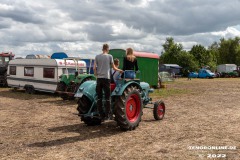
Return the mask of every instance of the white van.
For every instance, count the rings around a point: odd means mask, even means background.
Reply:
[[[76,70],[76,66],[78,68],[81,73],[86,73],[86,62],[79,60],[49,59],[43,58],[45,59],[15,59],[10,61],[8,67],[8,76],[7,78],[8,86],[13,88],[16,89],[21,88],[25,89],[27,93],[34,93],[35,90],[54,93],[56,90],[60,75],[70,73],[75,74]]]

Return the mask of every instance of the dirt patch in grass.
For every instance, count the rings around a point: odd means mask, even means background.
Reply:
[[[63,101],[55,95],[42,93],[38,93],[34,95],[25,94],[24,91],[13,92],[6,88],[0,88],[0,159],[42,159],[46,160],[59,159],[152,159],[207,159],[208,154],[226,154],[227,159],[240,159],[240,129],[239,125],[240,119],[240,79],[194,79],[190,80],[182,79],[177,79],[175,82],[167,84],[167,88],[163,90],[157,90],[151,95],[154,101],[161,99],[166,103],[166,114],[163,121],[154,121],[152,109],[144,109],[144,113],[142,117],[142,121],[137,129],[133,131],[123,132],[119,129],[114,121],[97,126],[89,127],[82,123],[76,114],[77,101]],[[191,150],[188,146],[237,146],[237,150]]]

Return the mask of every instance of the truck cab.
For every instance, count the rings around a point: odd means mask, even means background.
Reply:
[[[12,52],[4,52],[0,53],[0,86],[6,86],[7,84],[7,68],[9,61],[13,59],[14,55],[13,53],[12,55]]]

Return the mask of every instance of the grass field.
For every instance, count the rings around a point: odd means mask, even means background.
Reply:
[[[71,159],[75,160],[82,159],[144,159],[172,159],[185,160],[206,159],[210,156],[218,155],[227,157],[215,159],[240,159],[240,83],[240,79],[236,78],[228,79],[192,79],[191,81],[186,79],[177,79],[175,82],[167,83],[165,89],[156,90],[151,95],[154,101],[161,99],[166,103],[166,115],[162,121],[154,121],[152,110],[148,109],[144,109],[142,120],[138,128],[133,131],[124,132],[119,129],[114,121],[105,123],[99,126],[88,127],[81,122],[78,116],[75,115],[77,106],[76,101],[63,101],[55,95],[42,93],[31,95],[26,94],[22,91],[13,92],[6,88],[0,88],[0,159],[12,160],[39,159],[45,160],[62,159]],[[238,149],[224,150],[206,150],[190,149],[191,146],[236,146]]]

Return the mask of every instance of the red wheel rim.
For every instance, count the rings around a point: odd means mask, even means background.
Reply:
[[[158,105],[157,110],[158,115],[161,119],[164,115],[165,109],[165,107],[162,103]]]
[[[134,94],[132,95],[127,99],[126,108],[126,113],[127,117],[130,122],[134,122],[138,119],[140,112],[141,106],[140,102],[141,103],[139,98],[138,95]]]

